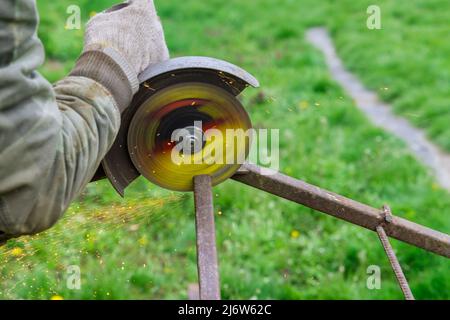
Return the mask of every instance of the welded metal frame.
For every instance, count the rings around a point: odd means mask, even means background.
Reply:
[[[374,208],[318,187],[271,170],[250,164],[246,164],[231,178],[236,181],[327,214],[378,233],[382,232],[386,236],[381,238],[386,250],[387,244],[386,240],[388,236],[450,259],[450,236],[404,219],[390,214],[386,217],[386,210]],[[205,176],[195,177],[195,199],[198,265],[200,288],[199,298],[209,300],[220,298],[218,265],[217,260],[217,250],[215,242],[214,213],[212,199],[211,184]],[[388,255],[392,265],[392,257]]]
[[[308,207],[378,233],[396,274],[400,275],[400,282],[404,282],[401,271],[387,237],[391,237],[445,257],[450,258],[450,237],[446,234],[438,232],[401,218],[390,215],[387,217],[385,212],[285,175],[246,163],[232,178],[236,181]],[[259,87],[257,79],[241,68],[225,61],[207,57],[180,57],[152,65],[139,75],[140,87],[131,104],[122,115],[122,124],[115,143],[103,161],[102,166],[97,173],[95,179],[106,176],[120,195],[124,196],[125,188],[140,175],[131,161],[127,144],[127,137],[131,121],[137,110],[147,99],[160,89],[183,82],[199,82],[211,84],[223,89],[236,96],[249,86]],[[220,299],[219,277],[215,234],[214,215],[211,178],[207,176],[194,177],[194,194],[195,204],[199,286],[195,286],[197,293],[190,295],[207,300]],[[405,296],[413,298],[407,291]]]

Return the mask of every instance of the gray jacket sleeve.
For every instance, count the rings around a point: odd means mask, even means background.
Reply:
[[[70,203],[83,189],[93,176],[100,162],[112,144],[120,126],[120,104],[128,104],[132,96],[120,97],[114,88],[118,84],[102,83],[102,76],[97,73],[90,76],[89,69],[78,66],[78,72],[51,86],[36,70],[43,63],[44,53],[42,45],[36,35],[37,17],[35,0],[2,0],[0,5],[0,241],[13,237],[40,232],[50,227],[59,219]],[[102,59],[96,58],[95,65],[110,77],[119,79],[123,76],[118,68],[110,61],[103,66]],[[93,65],[88,56],[84,57],[85,63]]]

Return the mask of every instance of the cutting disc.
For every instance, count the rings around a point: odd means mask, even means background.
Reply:
[[[209,84],[197,82],[190,82],[173,85],[159,91],[148,98],[138,109],[132,119],[128,134],[128,147],[130,156],[134,165],[141,174],[152,182],[164,188],[177,191],[193,191],[193,177],[199,175],[210,175],[214,186],[233,176],[248,156],[251,140],[251,122],[246,112],[239,101],[231,94],[222,88]]]

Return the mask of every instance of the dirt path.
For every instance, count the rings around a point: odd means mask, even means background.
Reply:
[[[428,139],[423,131],[411,125],[408,121],[403,118],[393,114],[391,106],[381,101],[376,94],[365,87],[353,74],[346,70],[337,54],[330,36],[325,28],[313,28],[308,30],[306,36],[308,41],[321,51],[324,55],[329,69],[333,77],[346,91],[354,100],[356,104],[368,117],[372,122],[378,126],[383,128],[406,142],[409,147],[418,159],[433,170],[437,180],[444,188],[450,190],[450,154],[445,153],[437,146]]]

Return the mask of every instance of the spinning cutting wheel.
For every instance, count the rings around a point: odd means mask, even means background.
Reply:
[[[177,191],[193,191],[193,177],[200,175],[211,175],[212,184],[216,185],[231,177],[243,163],[249,153],[250,137],[247,133],[251,126],[250,119],[239,101],[231,94],[223,89],[213,85],[199,82],[189,82],[172,85],[159,91],[148,98],[139,108],[132,119],[128,135],[128,150],[133,164],[142,175],[152,182],[164,188]]]
[[[121,127],[115,142],[103,161],[96,178],[106,175],[119,194],[123,196],[126,188],[141,175],[150,181],[164,188],[177,191],[190,191],[194,190],[193,177],[199,175],[209,175],[212,180],[212,185],[216,185],[231,177],[239,168],[248,156],[251,143],[251,121],[237,97],[248,86],[259,87],[258,81],[243,69],[224,61],[203,57],[183,57],[170,60],[151,66],[140,75],[139,80],[141,85],[131,104],[122,115]]]

